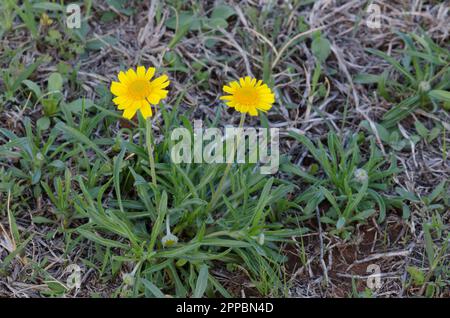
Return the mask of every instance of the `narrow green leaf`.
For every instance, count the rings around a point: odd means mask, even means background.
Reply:
[[[432,98],[439,100],[439,101],[450,102],[450,93],[449,91],[439,90],[433,90],[429,92],[429,96]]]
[[[165,294],[155,285],[149,281],[143,278],[141,278],[141,281],[147,290],[151,292],[155,297],[160,298],[166,298]]]
[[[124,212],[121,196],[120,181],[120,174],[122,167],[123,160],[126,149],[127,148],[122,148],[122,149],[118,156],[114,158],[114,164],[113,175],[114,185],[118,203],[121,211]]]
[[[107,161],[109,161],[109,159],[107,155],[92,141],[82,133],[76,129],[68,126],[61,122],[54,127],[57,129],[63,132],[70,137],[84,144],[90,148],[92,148],[98,155],[102,157]]]
[[[208,266],[205,264],[203,264],[200,269],[195,289],[193,296],[193,298],[201,298],[203,295],[207,287],[208,279]]]

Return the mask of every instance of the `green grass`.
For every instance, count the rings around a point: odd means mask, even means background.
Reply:
[[[282,216],[290,204],[285,198],[293,187],[276,179],[257,174],[254,165],[235,166],[222,189],[221,195],[213,209],[205,211],[225,169],[224,165],[189,164],[180,166],[171,164],[169,156],[170,132],[181,125],[176,106],[170,111],[163,106],[162,110],[164,121],[160,130],[166,133],[163,142],[154,146],[156,159],[157,187],[152,183],[143,123],[113,138],[95,138],[93,129],[117,119],[101,111],[95,116],[88,116],[83,112],[78,116],[67,115],[71,124],[62,121],[67,114],[59,114],[51,119],[52,124],[43,131],[32,128],[29,120],[25,119],[26,137],[18,137],[3,128],[0,132],[7,143],[1,147],[5,152],[13,146],[18,150],[8,152],[8,157],[19,160],[21,168],[11,168],[11,176],[32,187],[35,198],[46,195],[52,204],[53,215],[32,218],[37,223],[59,223],[59,232],[65,236],[68,244],[74,235],[80,235],[76,240],[81,243],[83,237],[96,243],[98,253],[103,256],[104,275],[114,277],[125,263],[133,263],[135,283],[129,292],[131,296],[149,295],[157,296],[156,290],[182,297],[195,295],[194,281],[205,285],[201,294],[229,296],[225,289],[207,270],[216,263],[223,263],[229,266],[244,264],[249,277],[256,279],[264,272],[270,279],[270,284],[261,282],[256,286],[260,292],[269,294],[278,275],[276,271],[285,258],[280,252],[278,243],[291,241],[291,237],[305,234],[305,228],[288,229],[283,225]],[[180,239],[177,245],[165,249],[161,242],[170,216],[170,231]],[[112,147],[109,153],[105,152],[104,147]],[[129,138],[139,134],[137,141]],[[204,267],[207,274],[199,275]]]
[[[384,112],[363,116],[341,89],[347,86],[330,45],[338,45],[329,29],[311,30],[303,11],[311,10],[313,1],[294,1],[279,8],[272,4],[239,6],[240,12],[225,3],[166,1],[155,6],[152,29],[159,40],[130,45],[130,19],[138,17],[139,2],[108,1],[102,8],[93,1],[81,1],[83,9],[82,29],[66,29],[63,2],[4,0],[0,5],[0,113],[0,203],[0,242],[12,243],[13,249],[0,249],[0,281],[21,270],[18,280],[43,287],[35,293],[45,297],[72,295],[63,269],[73,262],[93,272],[97,283],[108,287],[106,292],[95,291],[87,296],[138,297],[238,297],[242,291],[262,296],[287,297],[297,285],[287,261],[295,259],[295,268],[307,273],[308,285],[319,282],[320,296],[325,288],[317,253],[317,235],[329,240],[322,255],[333,255],[328,248],[362,239],[360,228],[374,226],[384,244],[392,221],[408,225],[400,242],[414,243],[420,251],[405,268],[404,289],[411,295],[438,297],[448,289],[448,219],[450,183],[442,177],[448,167],[448,125],[444,111],[450,101],[450,52],[425,33],[395,33],[401,43],[389,54],[383,50],[367,49],[367,55],[391,65],[381,74],[351,74],[355,82],[367,90],[374,89],[390,107]],[[251,70],[277,93],[277,102],[268,114],[246,119],[246,125],[287,129],[281,138],[281,172],[272,176],[259,174],[258,164],[187,164],[175,165],[170,160],[171,131],[184,126],[193,134],[192,119],[203,118],[205,128],[231,125],[239,116],[216,101],[224,82]],[[115,76],[109,69],[134,67],[142,61],[162,64],[158,72],[171,74],[170,98],[158,107],[151,126],[141,117],[131,121],[123,119],[111,101],[108,82]],[[358,289],[355,278],[346,294],[350,297],[377,297],[376,291]],[[36,257],[33,250],[37,236],[52,252]],[[365,95],[360,99],[378,106],[378,100]],[[120,25],[119,30],[105,32],[102,26]],[[53,21],[49,24],[41,23],[44,13]],[[98,57],[96,65],[83,65]],[[158,27],[167,28],[157,35]]]
[[[136,285],[132,287],[134,296],[151,293],[141,281],[149,281],[164,292],[183,297],[194,293],[193,284],[187,285],[179,282],[198,282],[202,266],[211,267],[213,262],[223,262],[229,265],[244,262],[250,277],[256,277],[263,271],[273,274],[274,268],[284,257],[279,253],[276,242],[289,241],[290,237],[303,234],[305,229],[285,229],[280,219],[283,209],[277,207],[289,204],[282,199],[291,191],[291,187],[254,173],[254,166],[235,168],[223,190],[222,195],[214,209],[207,213],[205,209],[222,174],[224,166],[207,166],[192,164],[181,166],[171,165],[166,151],[170,138],[165,135],[164,143],[155,146],[157,181],[157,188],[149,181],[151,174],[145,147],[125,140],[120,141],[122,151],[113,159],[112,174],[103,184],[92,184],[89,188],[81,177],[77,181],[82,193],[74,199],[77,214],[90,221],[75,230],[81,235],[107,248],[115,249],[108,260],[112,269],[126,262],[136,263],[135,272]],[[207,274],[201,279],[207,280],[205,290],[210,296],[219,293],[225,296],[224,289],[211,275]],[[160,240],[165,234],[169,215],[171,232],[179,238],[179,243],[170,248],[164,248]],[[112,232],[125,240],[119,243],[105,237]],[[114,184],[115,192],[105,205],[104,199],[106,192],[111,192]],[[133,198],[124,194],[136,192],[137,197]],[[166,113],[164,118],[175,118],[171,113]],[[131,153],[135,155],[133,159],[125,160]],[[166,121],[164,125],[170,129],[171,123]],[[264,235],[264,242],[257,238]]]
[[[323,145],[319,140],[315,146],[307,137],[294,133],[290,135],[303,144],[316,162],[311,165],[308,172],[293,164],[286,164],[282,169],[287,172],[300,177],[300,184],[306,183],[310,185],[293,201],[301,205],[302,215],[301,219],[305,220],[315,218],[317,209],[324,209],[321,222],[332,225],[336,228],[330,232],[335,232],[347,237],[351,234],[352,223],[361,223],[373,216],[378,215],[378,222],[381,223],[385,220],[386,214],[392,208],[394,203],[398,204],[400,200],[394,196],[387,196],[383,192],[389,190],[389,178],[399,172],[395,158],[391,158],[390,167],[375,144],[373,138],[370,139],[370,153],[367,159],[362,157],[360,148],[366,140],[364,135],[353,135],[344,143],[335,133],[329,132],[327,140],[327,146]],[[319,175],[318,166],[319,164],[323,175]]]
[[[414,34],[406,34],[398,32],[398,36],[403,40],[405,47],[401,61],[399,61],[383,52],[378,50],[371,49],[367,49],[368,52],[377,56],[387,61],[392,67],[392,71],[386,70],[382,75],[373,75],[361,74],[356,77],[356,81],[362,83],[376,83],[378,93],[388,100],[401,100],[394,107],[384,114],[381,124],[386,128],[390,128],[394,126],[403,119],[407,117],[420,107],[435,111],[450,101],[450,94],[448,90],[450,87],[450,52],[446,49],[439,46],[428,36],[424,33],[420,35]],[[401,76],[397,79],[389,74],[394,71]]]

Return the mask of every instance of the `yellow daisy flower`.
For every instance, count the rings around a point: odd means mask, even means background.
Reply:
[[[131,119],[139,109],[144,118],[152,117],[152,110],[150,104],[157,105],[161,99],[167,98],[168,90],[163,89],[168,86],[170,82],[167,75],[163,75],[151,81],[155,73],[155,68],[151,67],[147,69],[140,65],[135,72],[134,69],[130,69],[126,72],[121,71],[118,75],[119,82],[112,82],[110,90],[116,97],[112,100],[118,107],[119,110],[124,110],[123,117]]]
[[[241,113],[248,113],[252,116],[258,116],[258,110],[266,112],[270,109],[275,100],[274,94],[272,92],[269,87],[260,80],[247,76],[244,78],[240,78],[239,81],[234,81],[223,87],[224,92],[231,94],[220,97],[221,100],[225,100],[227,105],[234,108]]]

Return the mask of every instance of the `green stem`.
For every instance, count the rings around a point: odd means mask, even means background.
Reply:
[[[215,192],[214,192],[211,200],[206,208],[206,214],[210,212],[215,206],[223,189],[224,184],[228,174],[229,174],[232,164],[231,159],[230,162],[228,162],[223,175]],[[235,151],[239,148],[240,142],[240,137],[239,133],[236,137],[236,148],[233,147],[232,151],[233,155],[233,159],[234,157]],[[240,119],[239,128],[242,128],[244,124],[245,120],[246,113],[242,113]]]
[[[154,156],[153,150],[152,133],[152,125],[150,117],[146,119],[146,144],[149,156],[149,161],[150,165],[152,182],[155,187],[157,186],[156,174]]]

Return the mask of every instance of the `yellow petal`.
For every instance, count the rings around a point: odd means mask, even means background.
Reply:
[[[236,89],[229,86],[224,86],[223,89],[223,91],[227,93],[232,94],[236,91]]]
[[[161,88],[166,88],[168,85],[169,87],[170,81],[168,80],[159,85],[159,88],[163,89]]]
[[[147,102],[146,105],[141,107],[140,110],[141,113],[144,118],[147,119],[147,118],[152,116],[152,111],[150,106]]]
[[[260,86],[259,89],[263,91],[270,91],[270,90],[267,85],[268,84],[264,84]]]
[[[241,104],[236,104],[235,107],[236,110],[243,113],[247,112],[247,110],[245,106]]]
[[[229,86],[233,88],[233,89],[237,89],[241,87],[240,86],[238,82],[236,81],[234,81],[230,83]]]
[[[261,103],[257,108],[263,111],[266,111],[272,108],[272,105],[269,103]]]
[[[161,97],[156,94],[153,94],[147,97],[148,102],[149,102],[154,105],[156,105],[160,102],[161,98]]]
[[[272,103],[275,101],[275,98],[273,94],[262,94],[264,95],[260,95],[260,97],[261,101],[265,102]]]
[[[166,75],[161,75],[161,76],[157,78],[151,82],[154,88],[155,87],[160,86],[162,88],[166,87],[168,86],[170,82],[168,80],[168,76]],[[164,85],[166,86],[163,86]]]
[[[258,114],[257,110],[255,109],[257,108],[250,108],[249,110],[249,114],[252,116],[257,116]]]
[[[118,78],[121,83],[126,85],[127,84],[129,83],[128,79],[125,73],[126,72],[120,71],[118,75]]]
[[[153,94],[154,94],[158,96],[162,99],[166,98],[168,94],[168,90],[158,90],[152,93]]]
[[[112,101],[117,105],[123,104],[127,102],[127,98],[124,96],[121,96],[114,98]]]
[[[141,100],[135,100],[133,101],[132,102],[130,108],[131,108],[137,111],[141,106]]]
[[[138,66],[137,69],[137,77],[141,78],[145,78],[146,72],[146,70],[144,66]]]
[[[131,103],[132,102],[128,100],[125,102],[117,105],[119,110],[123,110],[129,108],[130,108]]]
[[[155,72],[156,71],[154,67],[149,67],[146,73],[146,79],[148,80],[152,80],[150,79],[154,76]]]
[[[128,118],[126,119],[130,119],[133,118],[137,110],[137,109],[132,108],[128,108],[124,110],[123,117]]]
[[[110,90],[111,90],[111,93],[117,96],[121,95],[126,94],[127,90],[127,87],[124,85],[118,82],[112,82]]]
[[[137,75],[133,69],[129,69],[126,73],[126,74],[128,78],[128,80],[135,80],[137,77]]]

